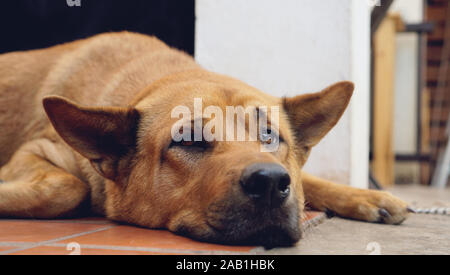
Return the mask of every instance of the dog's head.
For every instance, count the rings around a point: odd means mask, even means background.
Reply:
[[[74,149],[89,160],[96,171],[106,179],[106,214],[113,219],[153,228],[164,228],[199,240],[231,244],[255,244],[269,246],[281,246],[294,244],[300,237],[299,219],[302,215],[304,203],[300,172],[312,149],[338,121],[348,104],[353,91],[353,84],[346,82],[336,84],[319,93],[302,95],[294,98],[276,98],[265,94],[236,80],[211,74],[200,74],[170,79],[151,86],[137,96],[136,100],[127,108],[114,107],[94,108],[81,107],[62,98],[50,97],[44,99],[45,109],[54,127],[61,137]],[[236,140],[238,121],[235,126],[216,124],[213,119],[226,121],[229,110],[238,106],[245,108],[253,105],[257,111],[264,105],[266,122],[263,126],[259,125],[256,139],[250,139],[252,111],[244,117],[245,140]],[[219,133],[222,127],[223,140],[211,140],[204,136],[208,127],[211,133]],[[174,139],[174,134],[192,136],[192,140]],[[273,150],[263,150],[265,145],[276,144]],[[192,126],[192,131],[186,131],[185,125]],[[200,99],[201,106],[195,106],[195,102]],[[256,112],[256,117],[261,117],[262,112]],[[236,129],[236,133],[230,134],[231,129]],[[278,110],[278,116],[272,115]],[[182,112],[175,112],[181,107]]]

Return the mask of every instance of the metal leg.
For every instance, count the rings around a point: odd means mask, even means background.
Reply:
[[[370,189],[381,190],[383,190],[383,188],[376,178],[373,176],[372,171],[369,171],[369,179]]]
[[[450,174],[450,115],[449,118],[447,127],[447,131],[448,141],[446,147],[439,157],[437,165],[432,181],[432,186],[439,188],[445,188],[448,178]]]

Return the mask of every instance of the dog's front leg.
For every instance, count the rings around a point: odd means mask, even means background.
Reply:
[[[76,209],[86,198],[89,190],[88,186],[79,179],[51,163],[45,156],[45,152],[43,152],[38,140],[37,142],[29,142],[16,152],[8,163],[0,169],[0,178],[4,181],[0,186],[0,217],[41,218],[53,218],[71,215]]]
[[[400,224],[407,218],[408,212],[407,204],[403,201],[393,196],[388,192],[369,190],[358,189],[343,185],[333,183],[313,176],[303,172],[302,178],[303,188],[307,205],[315,209],[322,211],[330,211],[342,217],[371,222],[381,222],[391,224]]]

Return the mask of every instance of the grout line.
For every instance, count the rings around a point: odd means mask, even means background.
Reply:
[[[106,230],[116,227],[113,225],[114,226],[109,226],[100,228],[98,229],[87,231],[80,233],[70,235],[58,238],[52,239],[45,241],[35,243],[28,246],[25,246],[8,250],[0,252],[0,255],[4,255],[14,253],[20,251],[29,249],[34,248],[39,246],[43,246],[57,242],[86,235]]]
[[[90,245],[80,244],[82,250],[83,248],[88,249],[113,250],[120,251],[127,251],[134,252],[132,251],[146,252],[150,252],[170,254],[194,254],[213,255],[217,254],[218,255],[246,255],[251,253],[245,252],[230,251],[216,250],[201,250],[179,249],[171,249],[151,247],[134,247],[124,246],[102,245]],[[64,247],[68,244],[60,243],[54,243],[48,244],[43,246],[50,247]]]
[[[113,221],[107,220],[95,220],[89,221],[91,220],[41,220],[23,219],[2,219],[1,222],[34,222],[51,223],[55,223],[74,224],[93,224],[102,225],[109,224],[114,225]]]
[[[22,247],[32,245],[36,243],[37,242],[0,242],[0,247]]]

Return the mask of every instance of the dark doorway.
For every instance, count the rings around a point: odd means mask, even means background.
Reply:
[[[195,8],[195,0],[79,0],[81,6],[69,6],[67,2],[78,2],[71,0],[7,0],[1,2],[0,15],[0,53],[14,51],[43,48],[57,44],[91,36],[98,33],[124,30],[138,32],[156,36],[171,46],[181,49],[192,55],[194,54]]]

